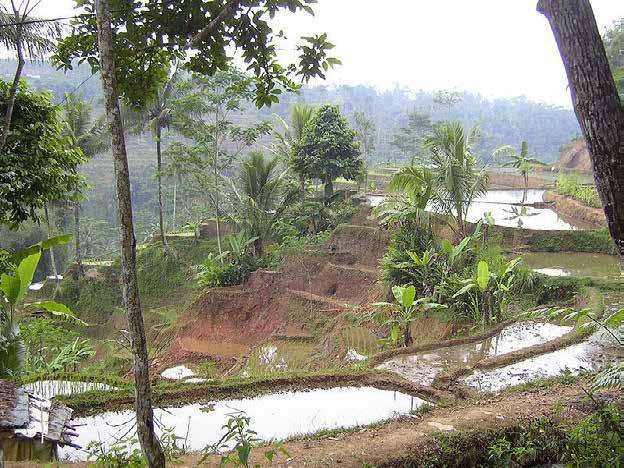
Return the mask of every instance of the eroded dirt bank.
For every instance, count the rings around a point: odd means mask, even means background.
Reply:
[[[601,208],[594,208],[568,197],[552,191],[547,191],[544,195],[544,202],[553,202],[553,209],[562,216],[572,220],[579,224],[588,226],[592,229],[598,229],[606,227],[606,222],[604,212]]]

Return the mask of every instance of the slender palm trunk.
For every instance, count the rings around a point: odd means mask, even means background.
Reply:
[[[161,241],[164,247],[167,247],[167,243],[164,222],[163,196],[162,193],[162,177],[161,173],[162,169],[162,159],[161,140],[161,136],[162,130],[159,124],[157,124],[156,133],[157,170],[158,195],[159,211],[159,226]]]
[[[215,209],[216,232],[218,249],[220,257],[222,253],[220,214],[219,180],[219,172],[218,168],[219,156],[219,111],[217,107],[215,114],[215,124],[214,147],[214,152],[213,167],[214,171],[213,190],[213,194]],[[223,262],[222,257],[221,260]]]
[[[82,277],[84,274],[84,269],[82,264],[81,243],[80,216],[81,207],[79,202],[75,202],[74,206],[75,238],[75,250],[76,270],[78,277]]]
[[[176,232],[177,230],[176,212],[177,208],[177,169],[174,169],[174,173],[173,177],[174,181],[173,192],[173,202],[172,225],[173,231]]]
[[[7,105],[3,121],[2,133],[0,135],[0,151],[5,146],[10,128],[15,101],[20,79],[25,62],[23,55],[22,45],[23,25],[21,24],[25,18],[24,17],[20,18],[19,10],[18,10],[15,5],[13,1],[12,4],[16,21],[20,23],[16,28],[16,47],[18,59],[18,63],[7,101]]]
[[[136,242],[134,233],[129,173],[123,126],[118,99],[113,52],[113,36],[109,9],[107,0],[96,0],[96,21],[97,25],[101,75],[105,100],[105,108],[112,139],[112,145],[120,230],[121,256],[121,277],[123,302],[126,309],[132,350],[135,384],[135,407],[138,438],[141,446],[142,452],[150,468],[164,468],[165,462],[163,451],[154,431],[154,421],[152,403],[152,395],[149,377],[149,362],[136,273]]]
[[[52,273],[54,277],[55,285],[54,297],[57,294],[59,286],[59,280],[57,268],[55,258],[54,249],[52,246],[49,250]],[[52,227],[50,223],[48,207],[47,202],[44,206],[44,213],[47,231],[48,238],[54,237],[54,233]]]

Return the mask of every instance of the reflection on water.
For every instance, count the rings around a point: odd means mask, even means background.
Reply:
[[[251,352],[242,375],[250,376],[270,372],[281,372],[299,370],[305,370],[309,368],[311,363],[315,344],[296,340],[291,341],[287,340],[274,340],[256,348]]]
[[[60,380],[42,380],[23,385],[22,387],[28,392],[41,399],[50,399],[58,395],[70,395],[82,393],[94,390],[100,390],[104,391],[111,390],[115,388],[103,383],[66,381]]]
[[[158,434],[164,429],[171,430],[184,441],[188,450],[197,451],[218,441],[223,433],[222,427],[227,421],[228,415],[234,412],[243,411],[251,418],[251,427],[262,440],[280,440],[299,434],[308,434],[324,429],[345,428],[373,423],[408,413],[419,408],[425,401],[407,394],[368,387],[346,387],[342,388],[318,389],[307,391],[295,391],[265,395],[254,398],[219,401],[206,404],[193,404],[178,408],[155,409]],[[73,441],[84,448],[93,441],[101,441],[109,446],[116,439],[134,436],[134,411],[106,412],[92,417],[74,419],[78,435]],[[65,446],[61,451],[62,460],[85,460],[86,452]]]
[[[563,252],[542,252],[536,253],[528,252],[522,254],[525,263],[531,268],[540,273],[551,276],[606,277],[615,277],[620,276],[620,263],[617,257],[605,254],[587,253]]]
[[[443,370],[450,370],[475,363],[483,359],[501,355],[553,340],[571,331],[573,327],[561,326],[545,323],[522,322],[513,324],[505,328],[497,335],[480,342],[438,349],[434,351],[420,353],[413,355],[399,356],[381,364],[379,368],[393,371],[414,382],[425,385],[431,385],[438,374]]]
[[[483,196],[476,199],[470,206],[466,217],[467,221],[475,223],[482,219],[486,213],[490,213],[494,220],[496,225],[534,230],[574,230],[578,228],[561,219],[555,211],[547,208],[537,208],[530,206],[519,206],[523,202],[524,190],[490,190]],[[526,192],[525,204],[531,204],[543,202],[544,190],[536,189],[531,189]],[[368,200],[373,207],[379,205],[386,197],[378,195],[369,195]],[[428,209],[433,212],[433,206]]]
[[[613,362],[621,362],[621,350],[614,348],[606,347],[602,344],[594,341],[588,341],[545,354],[503,367],[486,371],[476,371],[471,375],[459,380],[464,384],[484,391],[495,392],[509,387],[541,378],[553,377],[567,373],[575,375],[580,373],[599,369]]]

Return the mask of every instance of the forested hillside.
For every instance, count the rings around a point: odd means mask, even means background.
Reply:
[[[269,108],[258,109],[250,105],[245,116],[250,121],[258,118],[273,119],[273,113],[285,118],[292,103],[299,102],[314,104],[331,102],[340,104],[346,115],[352,120],[355,112],[363,112],[377,126],[377,145],[370,162],[406,160],[407,156],[391,143],[398,132],[407,125],[409,114],[415,112],[429,116],[432,121],[459,120],[467,126],[479,124],[482,134],[476,151],[484,161],[489,161],[494,148],[507,144],[517,145],[524,140],[529,142],[533,156],[549,164],[558,159],[560,147],[581,134],[572,110],[529,101],[523,97],[489,100],[477,94],[465,93],[454,97],[451,102],[440,102],[440,94],[422,91],[415,93],[399,88],[390,91],[380,92],[369,86],[305,87],[300,95],[291,94],[282,96],[279,103]],[[49,90],[60,99],[64,93],[73,91],[77,86],[83,97],[92,97],[99,101],[101,95],[101,87],[98,77],[92,77],[89,68],[85,66],[77,66],[69,74],[56,70],[48,64],[27,64],[25,76],[31,86]],[[0,63],[0,76],[11,77],[15,68],[15,61],[3,59]],[[140,157],[138,153],[130,151],[130,159]]]

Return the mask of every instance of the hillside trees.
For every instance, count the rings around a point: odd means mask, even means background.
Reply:
[[[308,178],[320,179],[325,187],[325,196],[330,198],[333,194],[333,183],[337,177],[343,177],[348,180],[355,180],[362,171],[363,163],[359,144],[356,137],[356,132],[350,128],[346,119],[341,113],[337,106],[329,105],[320,106],[304,128],[300,144],[297,151],[297,156],[293,162],[293,169],[296,173],[304,175]]]
[[[251,145],[262,135],[270,132],[270,125],[265,121],[246,127],[235,124],[232,119],[240,116],[245,106],[253,97],[254,89],[249,78],[236,69],[220,71],[209,77],[195,76],[184,84],[188,92],[179,99],[178,106],[181,111],[177,116],[177,125],[182,135],[194,142],[190,144],[175,142],[170,146],[168,153],[177,167],[189,176],[197,189],[208,198],[215,217],[218,249],[222,254],[222,245],[221,224],[224,213],[224,175],[231,170],[234,161],[239,157],[243,150]]]
[[[16,0],[10,0],[11,10],[0,4],[0,42],[6,49],[16,52],[18,60],[12,83],[3,106],[4,113],[0,138],[0,151],[4,148],[10,129],[15,102],[21,76],[26,60],[42,60],[54,48],[54,41],[60,34],[61,24],[54,21],[40,22],[32,21],[31,12],[40,3],[27,1],[17,3]]]
[[[431,134],[433,128],[433,124],[429,115],[421,112],[414,111],[408,115],[408,121],[406,126],[400,128],[393,138],[391,144],[400,150],[405,156],[411,160],[411,165],[413,165],[417,159],[422,159],[423,155],[423,142],[425,137]]]
[[[90,160],[100,153],[107,149],[110,143],[106,128],[106,124],[104,116],[93,117],[93,107],[91,102],[84,100],[76,94],[65,94],[63,106],[63,130],[74,147],[80,149],[86,160]],[[81,240],[81,222],[80,215],[81,210],[80,193],[75,193],[73,199],[73,206],[75,230],[74,234],[75,248],[75,257],[78,275],[83,275]]]
[[[294,166],[297,155],[298,146],[301,142],[302,134],[306,124],[313,117],[315,110],[315,106],[301,103],[296,103],[291,106],[289,114],[290,118],[288,122],[280,118],[284,130],[281,132],[275,130],[271,133],[275,139],[272,150],[276,157],[292,166]],[[296,173],[299,179],[301,203],[305,202],[306,186],[306,176],[304,172]]]
[[[59,107],[52,103],[52,96],[47,93],[32,92],[22,81],[18,86],[13,109],[11,130],[8,135],[0,162],[0,223],[15,227],[27,219],[39,221],[41,211],[47,203],[57,200],[63,200],[80,189],[84,181],[78,173],[78,167],[84,160],[81,151],[71,147],[63,131],[61,116]],[[6,102],[9,97],[11,84],[0,79],[0,101]]]
[[[540,0],[537,5],[538,11],[546,16],[550,24],[562,57],[570,87],[574,108],[592,159],[596,186],[600,196],[610,232],[621,258],[624,258],[624,110],[589,0]]]
[[[624,98],[624,19],[621,19],[612,26],[604,35],[604,45],[613,75],[621,98]]]

